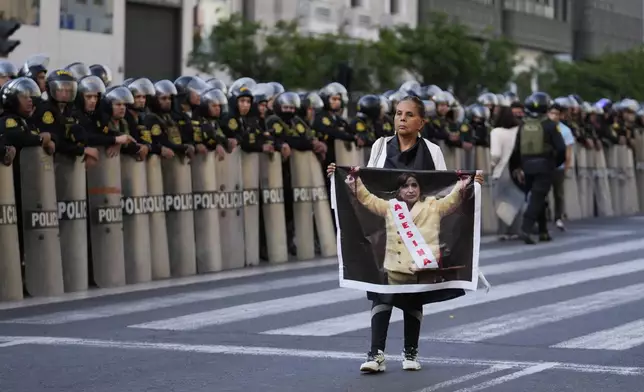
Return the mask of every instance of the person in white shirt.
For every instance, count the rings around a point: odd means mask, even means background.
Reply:
[[[490,149],[492,173],[492,180],[493,194],[498,195],[502,192],[507,191],[507,186],[511,186],[512,182],[508,168],[508,162],[513,151],[517,133],[520,122],[514,114],[512,109],[504,106],[499,113],[495,128],[490,132]],[[499,219],[499,240],[505,240],[518,238],[519,225],[520,220],[516,218],[512,225],[505,224],[503,220]],[[517,188],[517,192],[519,195],[522,191]]]

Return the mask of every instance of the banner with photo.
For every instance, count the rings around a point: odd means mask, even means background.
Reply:
[[[338,166],[332,179],[332,205],[336,219],[340,286],[384,294],[425,292],[446,289],[476,290],[479,276],[480,220],[480,185],[474,182],[475,172],[425,171],[413,171],[371,168],[361,168],[357,172],[348,167]]]

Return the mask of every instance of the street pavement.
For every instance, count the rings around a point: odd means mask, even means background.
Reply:
[[[519,243],[482,239],[480,265],[492,287],[489,293],[482,289],[455,300],[426,306],[420,351],[423,370],[409,373],[401,370],[402,313],[394,310],[387,348],[387,372],[375,375],[360,375],[359,366],[369,348],[370,304],[363,292],[338,287],[338,262],[327,260],[262,267],[111,290],[99,290],[59,298],[0,304],[0,392],[135,392],[322,391],[470,392],[483,390],[496,392],[597,391],[641,392],[644,386],[644,216],[571,222],[566,233],[553,232],[554,242],[530,246]]]

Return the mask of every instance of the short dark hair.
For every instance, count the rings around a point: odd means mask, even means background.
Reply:
[[[397,179],[397,188],[395,197],[399,199],[400,191],[405,185],[406,185],[407,181],[411,178],[415,179],[419,186],[420,200],[424,200],[424,196],[422,194],[422,187],[417,175],[414,173],[404,173],[400,175],[399,175]]]
[[[509,129],[519,125],[519,120],[513,115],[511,107],[501,107],[500,111],[495,124],[497,127]]]
[[[401,99],[398,103],[398,104],[405,101],[410,101],[415,104],[417,108],[418,114],[420,117],[424,119],[426,115],[425,110],[425,105],[421,99],[416,96],[410,95],[408,95]]]

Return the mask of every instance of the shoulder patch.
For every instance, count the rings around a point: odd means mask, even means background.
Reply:
[[[392,126],[391,128],[391,124],[390,124],[387,122],[386,122],[383,127],[386,130],[391,130]]]
[[[53,124],[54,122],[54,118],[53,114],[49,111],[46,111],[43,115],[42,119],[43,123],[48,124]]]
[[[322,121],[323,125],[327,126],[331,125],[331,120],[327,117],[326,116],[322,118]]]
[[[618,129],[620,127],[619,124],[620,123],[614,122],[612,126],[614,129]]]
[[[302,123],[298,123],[296,126],[296,130],[301,134],[303,134],[306,130],[306,129]]]
[[[160,136],[162,132],[161,128],[159,124],[154,124],[151,128],[151,134],[154,136]]]
[[[238,128],[238,124],[236,119],[235,118],[231,118],[228,123],[228,128],[232,130],[236,130]]]
[[[276,135],[280,135],[282,133],[283,129],[282,125],[279,122],[275,122],[272,127]]]
[[[358,121],[356,124],[356,129],[358,132],[362,132],[365,131],[366,128],[364,123],[362,121]]]
[[[6,122],[5,123],[5,127],[8,128],[13,128],[18,126],[17,122],[15,119],[11,118],[7,118]]]
[[[468,125],[464,124],[462,124],[460,128],[460,131],[464,133],[468,132],[469,130],[469,129]]]

